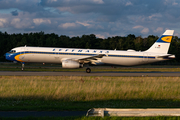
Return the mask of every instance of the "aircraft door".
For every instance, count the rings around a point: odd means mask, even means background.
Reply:
[[[21,54],[25,54],[25,48],[23,48],[25,47],[21,48]]]
[[[107,57],[108,57],[109,51],[107,51],[105,52],[106,56]]]
[[[19,57],[20,60],[24,61],[25,57],[25,48],[23,48],[25,47],[21,48],[21,53]]]

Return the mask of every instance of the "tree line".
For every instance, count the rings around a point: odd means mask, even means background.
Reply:
[[[94,34],[86,35],[82,35],[80,38],[79,36],[75,37],[71,37],[64,35],[59,36],[59,35],[53,33],[49,34],[45,34],[44,32],[30,33],[9,34],[6,32],[0,32],[0,60],[1,62],[6,61],[5,58],[4,54],[9,51],[13,48],[27,45],[25,46],[30,46],[49,47],[53,47],[74,48],[79,48],[98,49],[102,49],[115,50],[113,49],[120,50],[125,50],[132,49],[137,51],[141,50],[142,51],[147,50],[159,37],[157,36],[151,35],[147,36],[149,37],[143,38],[140,36],[136,36],[132,34],[130,34],[126,36],[121,36],[109,37],[104,39],[100,38],[97,38]],[[169,64],[175,64],[173,63],[179,64],[180,62],[180,39],[176,36],[174,36],[171,43],[170,48],[168,53],[171,54],[175,54],[177,59],[167,62]]]

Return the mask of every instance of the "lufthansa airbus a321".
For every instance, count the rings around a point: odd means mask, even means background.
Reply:
[[[91,64],[95,65],[104,64],[126,66],[132,66],[145,64],[162,61],[169,60],[175,58],[175,55],[169,54],[168,53],[169,48],[172,38],[174,31],[175,30],[166,30],[163,34],[148,50],[144,51],[139,51],[129,50],[125,51],[119,50],[111,50],[89,49],[85,49],[65,48],[61,48],[39,47],[26,47],[28,46],[14,48],[5,54],[7,60],[21,62],[22,64],[22,71],[24,67],[24,63],[34,62],[39,63],[55,63],[62,64],[62,68],[81,68],[85,65],[87,64]],[[88,67],[86,70],[87,73],[91,73],[91,69]]]

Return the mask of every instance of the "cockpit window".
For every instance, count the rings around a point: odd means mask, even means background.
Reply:
[[[15,53],[17,51],[15,50],[10,50],[9,53]]]

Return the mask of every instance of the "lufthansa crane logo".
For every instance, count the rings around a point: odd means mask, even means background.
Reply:
[[[170,44],[172,37],[173,36],[164,36],[166,37],[162,37],[161,40],[165,42],[169,42]]]

